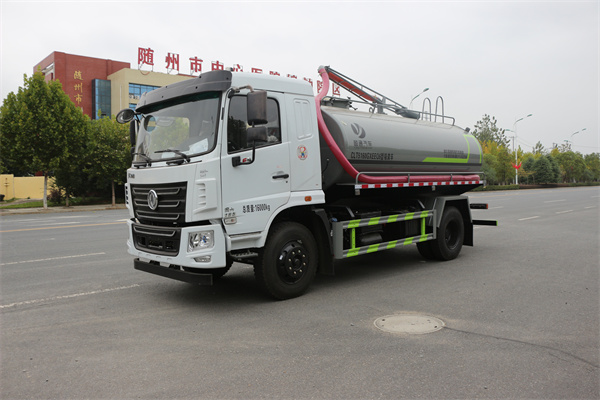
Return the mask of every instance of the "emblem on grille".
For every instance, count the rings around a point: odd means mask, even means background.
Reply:
[[[148,193],[147,198],[147,202],[150,209],[154,211],[155,210],[157,209],[158,205],[158,197],[157,193],[153,190],[150,190]]]

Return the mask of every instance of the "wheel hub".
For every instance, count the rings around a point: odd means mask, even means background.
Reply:
[[[290,242],[283,247],[279,260],[279,275],[288,283],[294,283],[301,279],[305,275],[307,268],[308,261],[307,253],[300,243],[296,242]]]

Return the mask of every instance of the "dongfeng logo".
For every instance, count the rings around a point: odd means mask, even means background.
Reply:
[[[365,138],[366,134],[365,130],[361,126],[356,123],[352,123],[351,126],[352,129],[355,134],[361,139]]]
[[[158,205],[158,197],[157,193],[153,190],[150,190],[148,193],[147,198],[147,202],[150,209],[154,211],[155,210],[157,209]]]

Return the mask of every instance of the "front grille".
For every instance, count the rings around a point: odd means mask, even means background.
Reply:
[[[177,228],[169,228],[161,227],[145,226],[134,224],[132,228],[133,239],[136,249],[156,254],[174,256],[178,255],[181,238],[181,229]]]
[[[182,224],[185,222],[186,182],[178,182],[180,183],[160,184],[152,185],[142,184],[131,185],[131,194],[135,216],[141,223],[154,225],[171,226]],[[150,209],[148,202],[148,193],[153,190],[157,193],[158,199],[158,207],[154,210]]]

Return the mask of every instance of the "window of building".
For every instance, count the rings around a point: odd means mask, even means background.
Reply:
[[[93,108],[93,112],[92,119],[98,119],[111,116],[111,84],[109,80],[94,79],[92,83],[92,88],[93,102],[92,106]]]
[[[228,145],[228,152],[230,153],[245,150],[252,148],[252,143],[247,143],[246,138],[246,131],[249,126],[247,120],[247,96],[235,96],[231,98],[227,123]],[[279,112],[279,108],[277,102],[271,98],[267,98],[267,142],[255,143],[257,147],[281,143],[281,136]]]
[[[153,90],[159,88],[159,86],[145,85],[141,84],[129,83],[129,107],[134,110],[139,100],[140,100],[142,94]]]

